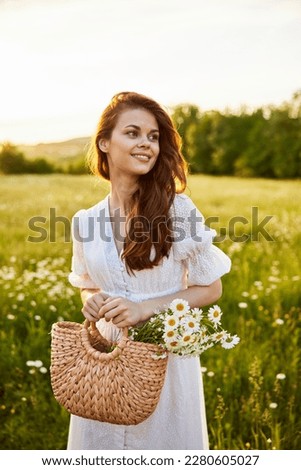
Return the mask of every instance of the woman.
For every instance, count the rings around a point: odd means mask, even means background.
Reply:
[[[115,95],[101,116],[94,143],[94,159],[89,159],[95,173],[110,181],[110,194],[96,205],[86,210],[81,210],[73,217],[73,248],[72,269],[69,278],[72,285],[81,289],[84,317],[91,321],[98,321],[97,326],[105,338],[116,340],[120,334],[120,329],[147,321],[157,309],[177,298],[185,299],[192,308],[206,306],[218,300],[222,292],[221,276],[230,271],[230,259],[211,243],[216,233],[203,224],[201,215],[189,197],[183,194],[186,187],[186,165],[180,150],[181,140],[170,118],[161,106],[151,99],[137,93],[125,92]],[[150,417],[138,425],[117,425],[71,416],[68,444],[69,449],[209,449],[202,381],[199,358],[194,357],[183,359],[169,355],[166,377],[158,405]]]

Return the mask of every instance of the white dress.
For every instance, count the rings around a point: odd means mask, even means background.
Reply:
[[[208,285],[230,271],[231,261],[222,251],[211,243],[217,233],[204,225],[202,216],[188,195],[176,195],[170,214],[176,222],[176,240],[173,245],[168,258],[164,258],[159,266],[146,270],[136,272],[136,276],[129,275],[119,255],[114,241],[109,209],[109,196],[91,208],[77,212],[73,218],[73,246],[72,269],[68,279],[74,287],[99,288],[111,296],[121,296],[137,302],[174,293],[193,285]],[[91,420],[71,415],[67,449],[88,450],[130,449],[134,450],[177,449],[204,450],[209,448],[202,378],[199,357],[185,358],[169,355],[166,377],[158,405],[150,417],[138,425],[118,425]],[[110,339],[116,339],[120,333],[119,329],[104,320],[100,320],[97,325],[103,335]]]

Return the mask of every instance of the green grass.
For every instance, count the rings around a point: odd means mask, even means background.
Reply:
[[[225,177],[190,176],[187,192],[207,218],[219,217],[210,224],[220,235],[218,245],[232,258],[232,271],[223,278],[224,291],[219,303],[224,312],[223,325],[241,337],[241,343],[232,350],[226,351],[219,348],[209,350],[201,357],[211,449],[301,449],[300,325],[301,313],[300,262],[301,220],[301,186],[299,181],[279,181]],[[108,193],[108,184],[88,176],[40,176],[1,177],[0,229],[0,282],[1,288],[0,309],[0,449],[66,449],[69,415],[56,403],[51,391],[49,374],[51,325],[59,318],[81,321],[79,293],[67,281],[71,258],[70,223],[71,217],[78,209],[91,206]],[[60,219],[52,220],[52,238],[37,243],[38,232],[30,229],[29,222],[35,216],[43,217],[35,224],[49,233],[49,216],[51,208]],[[273,216],[264,227],[273,241],[267,241],[256,227],[256,209],[259,224],[268,215]],[[28,241],[28,237],[36,238],[35,243]],[[241,236],[245,238],[244,242],[238,241]],[[227,236],[222,236],[224,228]]]

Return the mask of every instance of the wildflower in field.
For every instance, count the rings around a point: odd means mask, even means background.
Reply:
[[[34,367],[39,368],[43,366],[43,362],[40,360],[33,361],[29,360],[26,363],[27,366],[30,367]]]
[[[251,297],[252,300],[254,300],[258,299],[258,295],[257,294],[253,294]]]
[[[207,368],[202,366],[201,368],[201,372],[204,373],[207,371]]]
[[[272,409],[276,409],[278,406],[278,404],[274,402],[273,402],[269,404],[269,407]]]
[[[291,278],[293,282],[294,281],[299,281],[300,280],[300,276],[298,275],[296,275]]]
[[[50,305],[49,308],[51,311],[56,312],[57,310],[57,309],[54,305]]]
[[[242,291],[242,295],[241,293],[242,297],[249,297],[250,293],[249,295],[249,292],[245,291],[243,293]]]
[[[0,278],[2,278],[4,280],[12,280],[16,278],[16,272],[14,268],[12,267],[3,266],[0,270]]]
[[[25,294],[23,293],[21,293],[17,295],[17,300],[19,301],[23,301],[25,298]]]
[[[283,325],[284,324],[284,320],[280,318],[277,318],[275,321],[276,324],[279,325]]]
[[[41,367],[40,366],[39,371],[43,374],[47,373],[47,368],[43,367]]]
[[[239,308],[240,308],[244,309],[248,307],[248,304],[245,302],[239,302],[238,304]]]
[[[212,377],[216,374],[212,371],[209,371],[207,374],[208,377]]]
[[[11,314],[8,314],[7,317],[8,320],[14,320],[15,319],[15,315]]]
[[[286,375],[283,373],[279,373],[276,375],[276,379],[281,380],[282,380],[286,379]]]
[[[269,283],[270,282],[278,283],[281,282],[281,279],[275,276],[269,276],[268,279]]]

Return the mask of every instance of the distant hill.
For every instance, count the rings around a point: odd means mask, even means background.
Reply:
[[[80,137],[69,140],[60,142],[48,143],[40,143],[36,145],[19,145],[18,147],[21,152],[29,159],[33,159],[41,157],[46,159],[46,160],[54,162],[58,160],[63,161],[72,161],[76,157],[82,156],[86,154],[90,141],[90,137]]]

